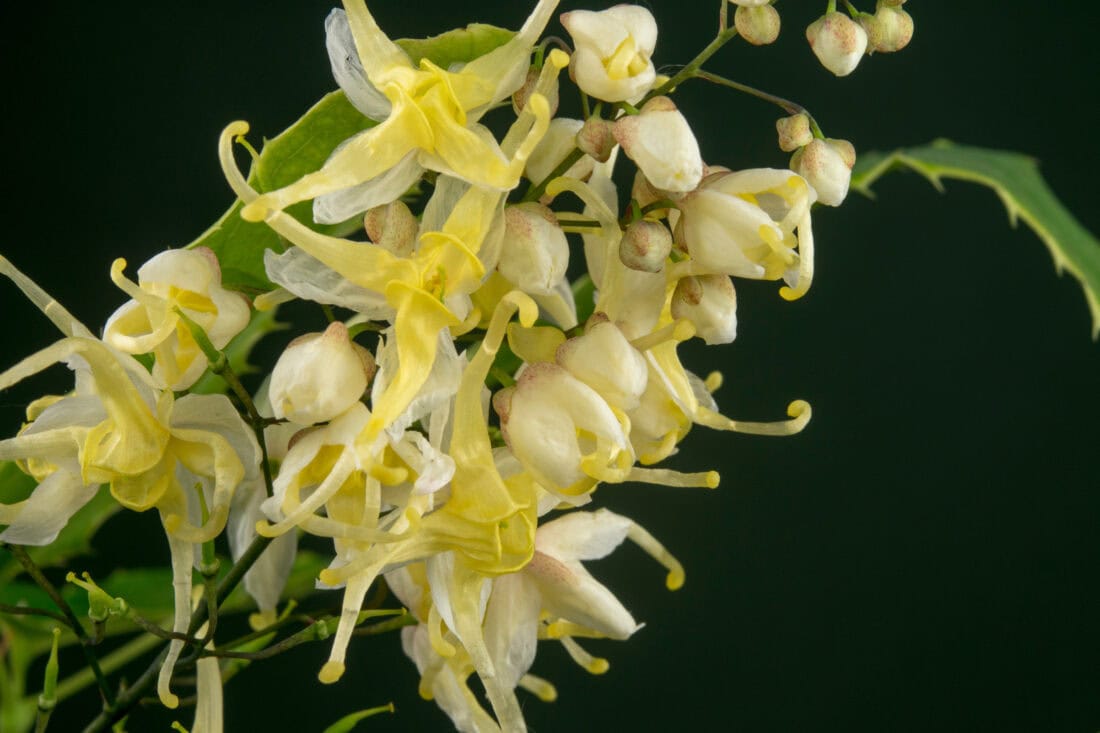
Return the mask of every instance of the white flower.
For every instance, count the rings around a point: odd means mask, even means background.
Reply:
[[[809,25],[805,33],[815,55],[826,68],[837,76],[846,76],[854,70],[866,51],[868,40],[867,34],[863,27],[846,15],[833,10]]]
[[[736,295],[732,281],[728,276],[719,274],[682,278],[677,284],[671,304],[671,313],[674,318],[688,319],[696,329],[696,334],[709,345],[730,343],[736,338]]]
[[[504,208],[505,238],[497,267],[502,275],[521,290],[529,294],[548,295],[553,293],[558,283],[565,277],[569,259],[569,244],[552,210],[534,201]]]
[[[818,202],[830,206],[839,206],[847,196],[855,155],[853,146],[848,141],[829,139],[815,139],[794,155],[791,161],[791,168],[804,178],[815,190]]]
[[[116,284],[132,298],[110,317],[104,329],[104,340],[113,347],[130,354],[153,353],[156,358],[152,373],[160,385],[176,391],[186,389],[195,383],[207,368],[207,358],[192,336],[189,328],[174,310],[178,308],[203,329],[215,347],[221,349],[248,324],[251,309],[243,296],[222,287],[220,268],[214,252],[204,247],[187,250],[168,250],[153,257],[139,268],[137,285],[126,279],[122,273],[127,263],[120,258],[112,264],[111,275]]]
[[[567,340],[557,349],[556,362],[594,390],[610,405],[624,411],[637,407],[647,382],[647,369],[645,360],[641,353],[631,345],[616,324],[603,320],[589,325],[585,334]]]
[[[571,497],[589,493],[599,480],[618,478],[631,467],[634,456],[622,425],[610,406],[597,392],[555,363],[536,363],[528,366],[520,377],[515,388],[506,394],[511,397],[502,417],[502,432],[515,457],[545,489],[564,497]],[[496,399],[499,404],[508,401],[505,397]]]
[[[562,24],[573,38],[576,47],[571,64],[571,73],[578,86],[587,94],[598,99],[613,102],[637,100],[653,86],[656,74],[651,58],[657,39],[657,26],[652,14],[645,8],[632,5],[618,5],[600,12],[580,10],[561,15]]]
[[[707,178],[699,188],[679,201],[681,216],[677,224],[677,239],[685,247],[692,260],[691,274],[724,274],[755,279],[776,279],[784,276],[793,287],[779,291],[786,299],[796,299],[808,290],[812,277],[812,241],[810,209],[816,194],[803,178],[788,170],[752,169],[738,172],[717,173]]]
[[[704,167],[697,141],[687,121],[668,97],[656,97],[645,104],[638,115],[628,115],[617,120],[612,127],[614,135],[628,157],[634,161],[654,187],[663,191],[682,193],[693,190],[700,182]]]
[[[290,343],[279,358],[272,372],[269,393],[273,414],[277,418],[285,418],[301,425],[312,425],[333,419],[359,400],[365,391],[374,370],[374,360],[366,349],[350,341],[346,325],[338,321],[330,324],[324,332],[303,335]]]

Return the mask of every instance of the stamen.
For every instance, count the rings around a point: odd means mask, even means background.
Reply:
[[[795,400],[788,405],[787,413],[791,419],[786,421],[766,422],[745,422],[733,420],[702,406],[697,408],[693,418],[696,423],[715,429],[756,435],[785,436],[796,434],[803,430],[810,420],[812,413],[810,404],[803,400]]]
[[[592,656],[570,637],[562,637],[561,642],[572,659],[576,663],[590,673],[594,675],[598,675],[606,673],[611,665],[606,659]]]
[[[646,530],[632,521],[626,536],[666,568],[669,572],[666,581],[666,587],[670,590],[676,590],[683,586],[685,579],[685,574],[682,566],[678,560],[658,541]]]
[[[720,480],[719,472],[713,471],[694,473],[687,473],[666,469],[653,469],[638,467],[634,467],[628,476],[628,480],[674,487],[694,487],[714,489],[718,487]]]
[[[542,678],[528,673],[522,676],[518,683],[520,687],[535,695],[540,701],[548,703],[556,701],[558,694],[556,688],[548,681]]]

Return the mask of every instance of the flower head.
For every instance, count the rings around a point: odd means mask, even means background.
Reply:
[[[562,24],[573,38],[576,48],[571,66],[571,74],[579,87],[588,95],[610,102],[636,101],[652,87],[657,75],[651,58],[657,39],[657,26],[652,14],[645,8],[633,5],[617,5],[601,12],[581,10],[566,13],[561,16]]]

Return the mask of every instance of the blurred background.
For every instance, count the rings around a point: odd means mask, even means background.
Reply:
[[[908,172],[880,181],[875,202],[853,194],[841,209],[814,212],[818,267],[812,292],[794,304],[780,300],[773,283],[739,283],[739,337],[728,348],[687,348],[684,363],[699,373],[720,369],[727,379],[717,397],[724,412],[739,419],[776,420],[794,397],[812,402],[814,419],[802,436],[778,440],[694,430],[671,465],[687,470],[720,469],[723,485],[714,492],[628,485],[602,488],[595,501],[645,525],[683,561],[689,578],[682,591],[667,593],[660,567],[630,545],[590,567],[646,626],[629,641],[589,644],[612,668],[596,678],[571,665],[561,646],[543,644],[533,672],[556,683],[561,697],[550,705],[520,693],[531,730],[999,730],[1094,731],[1100,728],[1100,485],[1095,470],[1100,404],[1100,346],[1091,340],[1089,314],[1077,282],[1055,274],[1050,255],[1026,227],[1011,228],[993,192],[951,181],[946,196]],[[215,221],[232,201],[214,155],[218,132],[232,119],[250,120],[254,140],[279,133],[333,85],[324,48],[323,23],[333,1],[109,2],[0,5],[4,228],[0,249],[94,329],[125,299],[107,278],[110,262],[121,255],[135,268],[161,249],[185,245]],[[826,3],[780,2],[784,28],[776,45],[756,49],[734,40],[706,68],[806,105],[829,136],[850,139],[860,152],[923,143],[938,137],[1032,154],[1057,195],[1094,234],[1100,231],[1095,195],[1098,46],[1083,4],[909,2],[917,32],[909,49],[865,59],[851,77],[836,79],[816,63],[803,30]],[[354,642],[342,682],[325,688],[314,679],[328,644],[306,646],[241,674],[226,688],[227,730],[320,730],[345,713],[393,700],[399,714],[363,722],[361,730],[448,730],[446,717],[416,696],[416,674],[394,635]],[[736,168],[787,165],[774,140],[775,108],[733,92],[693,81],[676,96],[710,162]],[[532,2],[378,2],[371,9],[392,37],[429,35],[475,20],[517,28]],[[660,66],[686,62],[714,36],[718,1],[651,1],[661,32],[654,61]],[[154,516],[113,518],[99,538],[103,562],[138,566],[168,559]],[[0,283],[5,367],[57,337],[11,286]],[[13,433],[27,401],[68,381],[59,370],[0,395],[0,429]],[[67,702],[54,717],[57,730],[77,730],[97,709],[94,694]],[[165,730],[172,716],[152,708],[134,715],[130,730]]]

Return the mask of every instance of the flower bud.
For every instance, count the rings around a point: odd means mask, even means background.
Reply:
[[[655,273],[662,270],[671,251],[672,243],[672,235],[664,224],[643,219],[630,224],[625,231],[619,245],[619,256],[624,265],[634,270]]]
[[[729,2],[740,7],[754,8],[764,6],[770,4],[772,0],[729,0]]]
[[[792,152],[810,143],[813,139],[808,117],[804,112],[776,120],[776,126],[780,149],[786,152]]]
[[[607,162],[616,143],[613,133],[611,121],[596,117],[592,117],[585,121],[576,137],[576,144],[578,148],[599,162]]]
[[[416,244],[419,227],[418,221],[404,202],[397,200],[388,204],[370,209],[364,217],[364,226],[369,240],[400,257],[410,257]]]
[[[914,28],[913,19],[906,11],[880,0],[874,15],[865,14],[861,16],[860,22],[868,37],[868,53],[877,52],[889,53],[898,51],[907,46],[913,36]]]
[[[734,20],[735,26],[739,34],[749,43],[753,45],[767,45],[773,43],[779,35],[781,22],[779,14],[772,5],[765,4],[756,5],[739,5],[735,13]]]
[[[694,190],[702,178],[703,164],[697,141],[687,121],[668,97],[656,97],[648,102],[638,115],[631,115],[620,118],[613,125],[613,133],[626,155],[635,162],[649,181],[659,190],[682,193]]]
[[[580,10],[561,14],[560,21],[574,41],[575,51],[571,59],[570,72],[577,85],[588,95],[609,102],[637,100],[653,86],[656,74],[651,58],[657,40],[657,26],[652,14],[645,8],[632,5],[618,5],[600,12]]]
[[[736,295],[731,277],[723,275],[705,275],[694,277],[683,277],[677,284],[671,303],[671,312],[674,318],[688,320],[696,329],[696,333],[709,345],[730,343],[736,338]]]
[[[625,411],[636,408],[647,383],[647,368],[645,359],[639,351],[631,345],[617,325],[607,320],[593,324],[583,335],[569,339],[558,347],[555,360],[575,377],[598,393],[609,404]]]
[[[507,207],[505,211],[505,238],[497,268],[503,276],[526,293],[541,295],[550,295],[557,284],[565,275],[569,257],[568,242],[552,211],[534,201]]]
[[[546,179],[578,145],[577,137],[584,124],[581,120],[566,118],[556,118],[551,121],[546,134],[533,151],[526,165],[525,174],[529,180],[539,183]],[[568,169],[564,175],[582,180],[591,174],[595,161],[586,155]]]
[[[791,168],[809,182],[816,192],[820,203],[830,206],[839,206],[847,195],[851,177],[851,170],[855,161],[854,149],[849,141],[828,139],[826,140],[816,139],[792,156]]]
[[[826,14],[808,26],[806,33],[807,38],[815,55],[826,68],[837,76],[846,76],[855,69],[867,48],[867,34],[861,26],[846,15],[835,11]]]
[[[362,347],[350,340],[346,326],[340,322],[332,322],[324,332],[307,334],[296,339],[289,344],[277,362],[271,376],[269,394],[273,415],[277,418],[284,418],[300,425],[311,425],[330,420],[343,413],[361,398],[375,370],[374,358]]]

